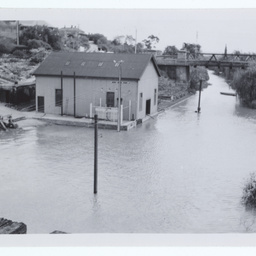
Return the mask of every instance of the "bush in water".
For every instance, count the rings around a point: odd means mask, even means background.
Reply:
[[[246,205],[247,206],[256,207],[256,173],[252,173],[251,172],[250,177],[247,181],[243,189],[242,203]]]
[[[252,102],[256,100],[256,63],[252,63],[246,70],[238,70],[235,72],[233,80],[232,85],[237,92],[240,98],[245,105],[249,107],[253,107]]]
[[[199,67],[195,67],[197,68],[192,67],[190,73],[190,89],[195,90],[199,90],[200,79],[201,80],[205,82],[209,80],[209,76],[206,68],[198,66]]]

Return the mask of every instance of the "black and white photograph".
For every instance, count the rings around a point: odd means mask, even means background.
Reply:
[[[250,235],[255,239],[256,225],[256,34],[256,8],[180,9],[162,8],[158,9],[86,8],[63,9],[52,9],[0,9],[0,153],[1,159],[0,178],[0,239],[15,233],[17,238],[26,236],[45,235],[51,240],[57,237],[61,240],[78,235],[86,235],[93,246],[97,246],[97,237],[126,235],[127,243],[144,243],[135,235],[148,235],[153,244],[168,245],[173,234],[175,242],[180,245],[176,236],[207,235],[217,236],[221,244],[221,235]]]

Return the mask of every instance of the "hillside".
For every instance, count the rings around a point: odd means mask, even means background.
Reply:
[[[70,51],[70,52],[83,50],[90,51],[96,51],[100,50],[113,52],[134,53],[134,45],[126,39],[123,43],[117,39],[110,41],[103,35],[98,33],[92,34],[86,34],[77,27],[65,27],[61,29],[52,28],[41,22],[36,21],[24,22],[24,26],[20,31],[19,42],[27,48],[17,47],[16,42],[16,37],[17,33],[16,26],[17,22],[8,22],[0,21],[0,77],[12,82],[29,79],[31,78],[34,71],[39,65],[48,55],[53,50]],[[181,98],[187,94],[188,84],[182,84],[168,78],[167,74],[163,74],[159,80],[159,102],[163,102],[167,100],[173,100]],[[140,52],[147,51],[141,44]],[[36,24],[39,26],[32,26]]]

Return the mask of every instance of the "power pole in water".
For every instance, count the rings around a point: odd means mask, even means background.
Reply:
[[[97,194],[97,189],[98,173],[98,116],[96,115],[94,115],[94,122],[95,120],[94,129],[94,194]]]
[[[199,93],[198,107],[197,111],[195,112],[200,113],[201,108],[200,107],[201,96],[202,84],[202,80],[200,80]]]

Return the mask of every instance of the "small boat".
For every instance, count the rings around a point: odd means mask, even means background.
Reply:
[[[237,94],[235,93],[221,92],[220,93],[220,94],[230,96],[237,96]]]

